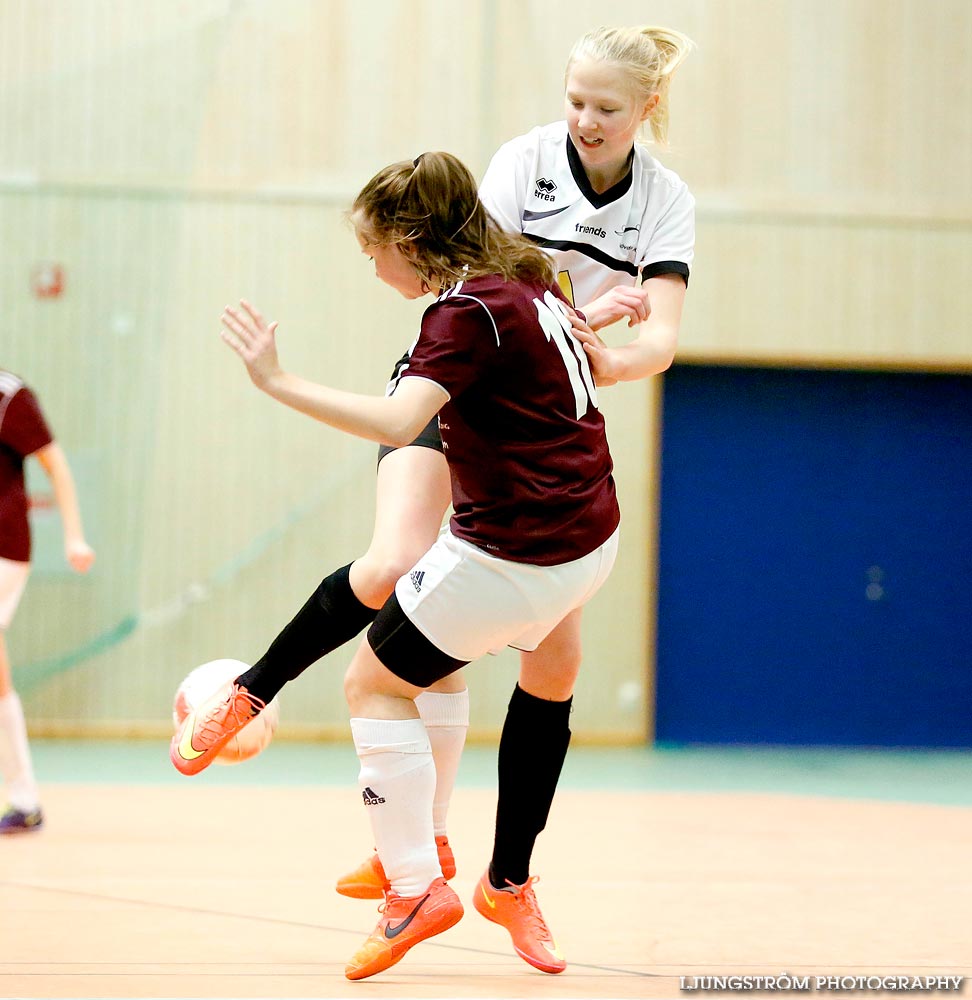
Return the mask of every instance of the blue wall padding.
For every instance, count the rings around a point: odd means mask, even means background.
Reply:
[[[950,747],[972,747],[972,376],[868,373],[678,366],[664,376],[656,726],[658,741],[693,742]]]

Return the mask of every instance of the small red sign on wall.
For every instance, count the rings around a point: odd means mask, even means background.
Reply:
[[[65,287],[65,276],[63,267],[58,263],[46,261],[37,264],[31,272],[31,285],[34,296],[40,299],[55,299],[61,296]]]

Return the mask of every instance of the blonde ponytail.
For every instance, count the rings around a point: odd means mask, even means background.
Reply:
[[[671,76],[695,46],[691,39],[676,30],[661,27],[643,26],[638,27],[614,28],[601,27],[590,32],[576,42],[568,58],[566,75],[575,62],[584,58],[615,64],[624,72],[639,100],[647,101],[653,94],[659,94],[659,100],[648,120],[653,140],[663,146],[667,141],[669,118],[669,92]]]

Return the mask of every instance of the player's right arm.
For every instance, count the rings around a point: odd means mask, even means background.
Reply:
[[[279,363],[275,342],[276,322],[268,323],[254,306],[242,300],[240,309],[228,307],[224,310],[222,338],[242,359],[254,384],[279,402],[339,430],[383,444],[402,447],[412,442],[448,399],[448,394],[441,386],[427,379],[417,378],[403,379],[392,396],[379,397],[353,393],[318,384],[283,370]]]
[[[609,386],[621,381],[635,381],[667,370],[674,359],[686,288],[683,277],[679,274],[663,274],[648,279],[644,286],[650,301],[649,316],[640,326],[638,335],[632,342],[616,347],[607,346],[593,331],[575,318],[572,322],[575,336],[584,344],[596,382],[599,386]]]
[[[648,292],[646,286],[616,285],[588,304],[577,306],[587,318],[588,325],[595,331],[600,330],[622,319],[627,319],[629,327],[634,327],[648,319],[650,311]]]

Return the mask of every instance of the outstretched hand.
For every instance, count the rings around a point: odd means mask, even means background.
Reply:
[[[272,378],[281,372],[276,349],[275,334],[278,325],[276,321],[268,323],[257,309],[246,300],[240,300],[240,307],[225,306],[221,319],[224,329],[220,331],[221,338],[242,358],[253,383],[262,390]]]
[[[619,367],[612,350],[574,310],[569,310],[568,314],[571,322],[573,335],[582,345],[587,355],[596,386],[607,387],[615,385],[619,380]]]

